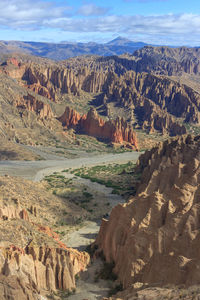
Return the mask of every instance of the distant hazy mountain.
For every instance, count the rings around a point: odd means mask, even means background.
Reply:
[[[102,44],[92,42],[86,43],[72,43],[64,41],[64,42],[58,44],[52,43],[32,42],[10,41],[0,41],[0,53],[22,52],[27,54],[40,56],[56,60],[63,60],[72,57],[82,55],[98,55],[102,56],[119,55],[125,53],[133,53],[134,51],[143,47],[148,44],[140,42],[134,42],[123,37],[119,37],[109,42]]]

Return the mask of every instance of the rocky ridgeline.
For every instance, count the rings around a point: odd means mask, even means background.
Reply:
[[[69,128],[73,128],[80,132],[82,132],[88,135],[103,139],[112,143],[118,144],[122,144],[127,147],[138,150],[138,144],[136,135],[132,128],[128,124],[127,122],[119,117],[115,120],[104,121],[97,113],[95,109],[91,108],[87,114],[81,115],[74,110],[67,106],[64,114],[58,119],[64,127]]]
[[[152,74],[157,69],[156,64],[157,58],[154,58],[154,54],[171,60],[175,60],[181,69],[181,61],[188,57],[189,53],[193,53],[194,60],[198,60],[199,55],[199,51],[186,48],[174,49],[170,49],[163,47],[145,47],[134,54],[137,59],[122,57],[110,57],[106,58],[96,57],[88,57],[71,59],[58,64],[54,64],[27,62],[19,62],[15,59],[11,59],[1,65],[1,71],[17,80],[22,84],[36,93],[49,99],[54,102],[60,101],[63,94],[71,94],[79,96],[82,90],[89,93],[101,93],[95,100],[95,105],[104,107],[104,111],[109,117],[113,116],[108,104],[113,103],[126,109],[132,114],[135,125],[151,133],[156,131],[173,136],[186,133],[186,129],[182,123],[187,122],[198,124],[200,123],[200,95],[192,89],[166,77]],[[142,63],[146,56],[149,62],[149,54],[155,61],[152,66],[148,66],[143,70],[134,64]],[[165,66],[161,62],[160,70],[165,70]],[[149,73],[139,72],[137,71],[148,71]],[[127,120],[131,115],[127,114]],[[169,61],[169,69],[171,65]]]
[[[42,299],[42,295],[49,292],[60,290],[71,290],[75,288],[75,275],[84,270],[89,262],[89,255],[67,247],[67,246],[59,241],[59,236],[47,226],[38,225],[32,222],[27,210],[21,207],[18,199],[14,199],[6,202],[1,200],[0,215],[0,231],[1,235],[0,250],[0,291],[1,299],[21,300],[24,299],[31,300]],[[36,216],[38,211],[32,206],[29,211]],[[17,238],[13,233],[17,231]]]
[[[144,48],[137,50],[133,53],[132,60],[136,63],[135,70],[138,72],[149,72],[156,73],[162,75],[167,75],[169,76],[174,75],[179,76],[185,73],[199,75],[200,73],[200,48],[193,48],[181,47],[179,48],[161,47],[145,46]]]
[[[75,95],[79,95],[80,91],[83,90],[90,93],[97,93],[102,92],[102,96],[98,104],[104,104],[106,113],[109,115],[109,111],[106,107],[107,103],[111,101],[119,103],[125,107],[130,109],[134,104],[134,114],[139,118],[139,122],[143,129],[146,129],[152,132],[156,130],[173,135],[186,133],[186,129],[182,126],[178,124],[171,114],[177,117],[185,117],[185,121],[190,121],[199,122],[199,112],[196,104],[199,100],[199,95],[195,94],[193,104],[184,86],[178,88],[178,84],[169,80],[168,81],[152,75],[142,74],[137,74],[134,72],[127,73],[123,76],[118,77],[116,74],[110,71],[100,72],[89,72],[87,66],[87,70],[82,70],[76,75],[72,69],[67,69],[63,71],[59,69],[51,72],[51,77],[49,85],[51,85],[50,90],[55,90],[54,95],[58,95],[61,93],[74,93]],[[34,80],[30,81],[28,86],[36,92]],[[37,86],[45,85],[45,89],[48,85],[40,80]],[[166,108],[167,112],[163,112],[163,108]],[[56,97],[52,96],[54,101],[56,101]],[[195,93],[191,89],[191,94]],[[178,109],[173,109],[175,105]],[[42,96],[46,96],[45,92]],[[46,97],[51,98],[51,96]]]
[[[176,285],[188,286],[200,284],[199,264],[200,258],[199,250],[200,222],[199,218],[200,210],[199,200],[200,190],[200,136],[195,137],[189,136],[182,136],[182,137],[170,140],[160,144],[140,157],[136,172],[141,175],[141,182],[137,190],[136,196],[130,199],[128,203],[116,206],[112,211],[109,220],[103,219],[99,233],[95,243],[98,248],[96,254],[103,252],[107,262],[114,262],[114,270],[125,289],[133,285],[143,287],[153,286],[162,287],[169,284]],[[153,299],[148,297],[144,299]]]

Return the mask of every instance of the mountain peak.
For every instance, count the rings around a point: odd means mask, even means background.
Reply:
[[[132,41],[128,39],[121,36],[118,36],[118,37],[112,40],[105,44],[110,45],[123,45],[129,43],[133,43]]]

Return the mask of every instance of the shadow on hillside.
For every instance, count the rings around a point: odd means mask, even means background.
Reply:
[[[17,153],[13,151],[5,150],[0,150],[0,160],[7,159],[9,160],[14,159],[17,157]]]

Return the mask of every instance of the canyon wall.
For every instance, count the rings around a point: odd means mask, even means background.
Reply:
[[[144,48],[137,50],[133,53],[132,60],[136,62],[135,69],[139,72],[150,72],[159,74],[164,75],[177,75],[179,76],[185,73],[199,75],[200,73],[200,48],[187,48],[189,47],[172,48],[164,46],[157,47],[149,46],[145,46]]]
[[[128,147],[138,150],[138,145],[137,138],[135,133],[131,127],[126,121],[118,117],[116,120],[105,121],[99,116],[94,108],[91,108],[87,114],[82,116],[74,110],[68,107],[66,107],[64,114],[60,117],[58,119],[62,124],[65,127],[69,128],[73,128],[80,132],[82,132],[88,135],[92,136],[114,143],[119,144],[123,144]]]
[[[114,271],[118,276],[125,289],[132,284],[139,283],[149,285],[163,286],[168,284],[183,285],[189,286],[191,285],[200,284],[199,266],[199,218],[200,208],[199,203],[200,183],[200,136],[195,137],[189,136],[183,136],[177,139],[173,139],[160,144],[140,157],[136,172],[141,175],[141,182],[137,190],[136,196],[130,199],[128,203],[116,206],[112,211],[109,220],[103,219],[99,233],[95,243],[98,248],[96,255],[102,252],[107,262],[114,262]]]
[[[138,72],[135,67],[130,65],[131,58],[127,59],[118,57],[104,58],[94,57],[73,59],[56,65],[53,63],[49,64],[45,63],[38,64],[33,62],[24,62],[10,61],[1,67],[1,71],[19,81],[21,85],[32,90],[37,94],[45,97],[54,102],[60,102],[64,94],[72,94],[78,97],[84,92],[95,94],[99,94],[93,102],[93,105],[101,106],[107,116],[112,117],[112,111],[108,108],[111,102],[115,108],[122,107],[130,113],[124,115],[127,121],[132,113],[134,121],[136,125],[150,133],[156,131],[173,136],[186,133],[186,129],[184,123],[200,124],[200,94],[189,87],[179,83],[165,76],[155,75],[151,73]],[[145,57],[144,52],[136,55]]]
[[[0,246],[0,291],[1,299],[24,300],[40,299],[40,296],[60,290],[67,290],[72,291],[75,287],[75,276],[86,268],[89,262],[89,254],[69,248],[59,240],[59,235],[47,226],[43,226],[34,222],[41,212],[38,213],[36,207],[31,206],[30,210],[30,216],[27,209],[21,206],[19,198],[13,197],[6,200],[0,199],[0,233],[1,237]],[[5,186],[1,188],[1,193],[6,190],[9,187]],[[12,178],[9,179],[14,182]]]
[[[49,104],[43,102],[37,99],[32,95],[28,93],[27,96],[24,96],[15,100],[15,105],[20,111],[20,109],[22,110],[27,109],[27,110],[35,113],[41,118],[43,118],[50,119],[54,117],[52,110]]]

